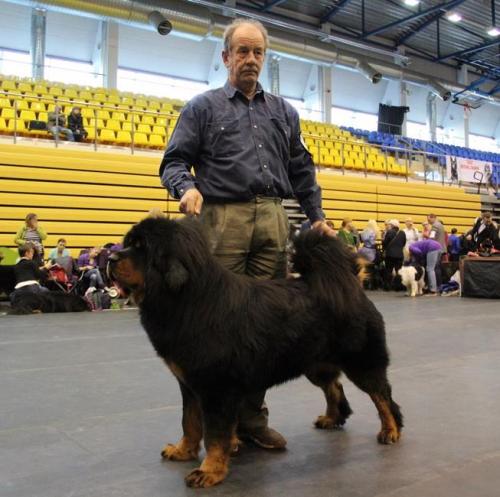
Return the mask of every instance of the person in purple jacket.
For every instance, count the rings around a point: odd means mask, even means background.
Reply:
[[[425,265],[427,273],[429,288],[429,295],[438,295],[437,290],[437,283],[435,270],[440,258],[441,249],[441,245],[439,242],[429,238],[430,239],[424,239],[410,244],[409,251],[412,259],[423,265]]]

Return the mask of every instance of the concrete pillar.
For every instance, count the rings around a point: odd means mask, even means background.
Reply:
[[[321,110],[323,118],[323,122],[331,124],[332,120],[332,68],[328,66],[320,66],[318,71],[318,75],[320,94]]]
[[[437,97],[433,92],[429,92],[427,96],[427,105],[426,109],[427,109],[426,115],[427,119],[427,125],[429,132],[431,141],[436,141],[437,136],[436,132],[437,128],[437,110],[436,101]]]
[[[464,124],[464,146],[468,148],[469,146],[469,120],[471,111],[467,109],[464,109],[464,120],[463,118]]]
[[[268,59],[268,72],[270,87],[270,92],[275,95],[280,95],[280,76],[279,65],[280,57],[275,54],[271,54]]]
[[[46,49],[46,9],[32,8],[31,23],[31,44],[30,51],[32,66],[32,78],[36,80],[44,80],[45,53]]]
[[[117,23],[112,21],[100,21],[98,27],[96,39],[96,43],[93,56],[93,61],[94,71],[98,74],[102,75],[103,79],[103,86],[112,89],[117,87],[118,54],[119,32],[119,28]]]

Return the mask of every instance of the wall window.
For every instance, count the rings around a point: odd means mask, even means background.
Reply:
[[[338,126],[351,127],[364,130],[373,131],[377,131],[378,121],[378,116],[374,114],[365,113],[336,107],[332,107],[332,123],[338,125]]]
[[[160,97],[166,97],[186,101],[203,92],[209,89],[208,84],[204,82],[192,81],[126,69],[119,68],[118,71],[118,79],[117,86],[120,91],[125,91],[153,95]]]
[[[31,58],[29,53],[6,50],[0,50],[0,73],[8,76],[31,77],[32,68],[31,67]]]
[[[73,61],[51,57],[46,57],[45,62],[45,67],[44,76],[46,80],[60,82],[68,84],[76,84],[84,86],[102,86],[103,82],[102,75],[99,75],[93,72],[93,65],[88,62]]]

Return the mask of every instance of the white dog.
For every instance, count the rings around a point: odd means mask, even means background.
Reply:
[[[407,266],[403,266],[398,272],[402,280],[402,284],[406,287],[408,292],[408,296],[414,297],[418,295],[422,295],[425,284],[424,280],[425,278],[425,270],[422,266],[418,265],[409,265]]]

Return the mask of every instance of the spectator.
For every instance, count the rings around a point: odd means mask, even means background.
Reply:
[[[88,134],[83,125],[83,119],[81,113],[81,107],[74,107],[68,117],[68,128],[72,131],[74,138],[75,142],[81,142],[86,138]]]
[[[427,219],[430,225],[430,229],[429,238],[435,240],[440,244],[442,249],[442,253],[445,253],[447,249],[446,236],[445,228],[440,220],[438,220],[435,214],[428,214]]]
[[[34,244],[27,242],[18,248],[20,259],[18,263],[14,267],[14,271],[16,283],[14,290],[10,296],[11,302],[21,295],[28,293],[38,293],[48,291],[48,289],[40,285],[40,279],[44,278],[45,276],[44,272],[50,269],[52,266],[50,261],[41,267],[34,260],[35,251]]]
[[[88,285],[86,293],[91,293],[98,289],[110,290],[104,285],[104,282],[98,266],[98,256],[100,252],[100,248],[94,247],[87,252],[80,255],[77,264],[78,269],[83,272],[83,279]]]
[[[378,235],[378,227],[376,221],[370,220],[367,224],[366,228],[362,231],[360,235],[360,239],[363,244],[363,247],[359,249],[359,254],[367,260],[368,262],[373,263],[376,257],[376,242]]]
[[[403,230],[405,234],[406,238],[406,247],[409,247],[410,244],[415,242],[419,240],[419,233],[418,229],[414,226],[413,221],[410,217],[405,220],[405,224],[406,228]]]
[[[345,218],[342,222],[341,227],[338,232],[337,236],[341,240],[351,249],[355,250],[356,246],[356,239],[353,233],[354,228],[351,219]]]
[[[26,216],[24,225],[17,231],[14,242],[20,247],[26,244],[26,242],[31,242],[34,246],[35,251],[33,259],[38,265],[42,265],[44,257],[44,253],[43,240],[45,240],[47,236],[45,231],[39,224],[37,216],[35,213],[30,213]]]
[[[48,259],[53,260],[54,260],[61,257],[67,257],[71,256],[69,251],[66,247],[66,241],[64,238],[60,238],[57,242],[57,247],[53,248],[49,254]]]
[[[448,250],[449,258],[450,262],[454,262],[458,261],[461,251],[461,242],[460,238],[457,234],[457,229],[452,227],[451,234],[448,239]]]
[[[426,221],[422,223],[422,239],[426,239],[430,238],[431,228],[431,226],[429,222]]]
[[[410,254],[413,260],[426,267],[426,271],[429,289],[428,295],[433,296],[438,295],[437,290],[436,267],[439,263],[441,252],[441,244],[435,240],[429,238],[414,243],[409,246]]]
[[[74,136],[72,130],[66,127],[66,118],[62,112],[61,106],[55,106],[54,111],[48,114],[48,121],[47,126],[48,130],[54,137],[58,138],[59,133],[63,133],[69,141],[74,141]]]
[[[498,228],[494,222],[491,213],[487,211],[484,211],[479,219],[477,219],[472,229],[467,234],[465,238],[471,245],[470,249],[474,250],[478,249],[487,239],[494,241]]]
[[[384,289],[387,291],[393,288],[393,270],[396,274],[403,265],[404,255],[403,251],[406,244],[406,237],[405,232],[399,229],[399,221],[394,219],[389,221],[388,222],[388,230],[383,240],[382,244],[385,254],[385,260]]]

